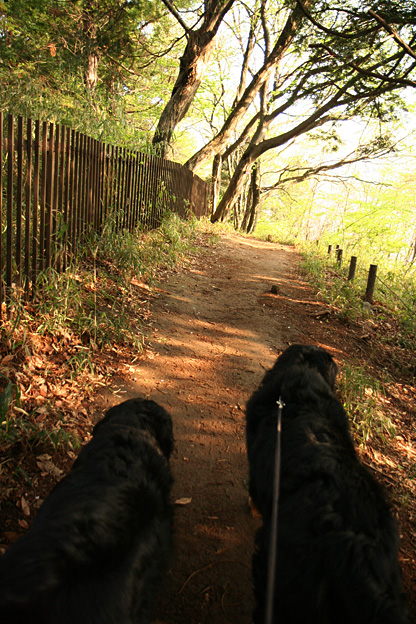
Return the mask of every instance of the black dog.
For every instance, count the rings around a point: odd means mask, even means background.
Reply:
[[[407,624],[401,588],[401,572],[398,560],[399,539],[396,525],[380,485],[359,461],[353,443],[346,414],[333,392],[337,369],[332,357],[322,348],[294,344],[282,354],[247,404],[247,440],[250,496],[262,515],[263,523],[256,536],[253,570],[256,604],[254,624],[264,624],[276,444],[277,400],[283,399],[281,446],[281,473],[278,518],[278,539],[273,621],[280,624]]]
[[[171,478],[168,460],[173,448],[172,422],[168,413],[154,401],[133,399],[111,408],[94,428],[92,440],[84,447],[67,476],[60,481],[42,505],[31,527],[25,535],[12,546],[0,560],[0,622],[4,624],[147,624],[155,591],[163,574],[170,550],[172,530],[172,510],[170,502]]]

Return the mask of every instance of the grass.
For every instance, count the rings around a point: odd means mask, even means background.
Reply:
[[[338,377],[338,387],[344,406],[351,420],[353,427],[361,446],[365,447],[371,440],[378,436],[385,443],[388,438],[395,436],[395,428],[389,417],[384,413],[381,403],[384,396],[383,386],[380,381],[371,376],[364,368],[345,362]]]
[[[143,326],[147,313],[147,304],[151,291],[163,273],[184,261],[187,255],[195,252],[198,232],[202,226],[193,217],[185,221],[169,213],[158,229],[150,232],[117,232],[114,227],[114,218],[110,217],[101,236],[90,237],[78,259],[63,274],[50,269],[41,275],[37,284],[36,299],[26,304],[17,290],[10,302],[9,317],[5,318],[0,330],[0,355],[3,377],[0,381],[0,451],[19,443],[26,448],[45,445],[53,450],[77,447],[90,427],[90,422],[83,412],[83,402],[117,370],[115,366],[109,367],[105,358],[111,357],[117,360],[123,348],[139,353],[143,348]],[[73,423],[75,413],[79,421],[79,426]]]
[[[21,406],[21,396],[19,386],[11,382],[2,375],[3,380],[7,383],[0,396],[0,446],[5,447],[9,447],[19,443],[32,448],[42,444],[49,445],[56,451],[62,447],[72,449],[77,449],[80,445],[79,440],[76,435],[67,432],[57,424],[51,429],[46,429],[37,423],[33,415],[26,412]]]
[[[402,299],[413,300],[414,278],[408,273],[406,281],[403,274],[401,281],[394,272],[380,271],[383,281],[387,279],[394,289],[386,288],[379,280],[376,284],[375,303],[371,307],[363,302],[367,279],[366,271],[359,271],[353,281],[347,281],[348,266],[340,267],[334,257],[329,257],[326,249],[319,248],[316,244],[304,244],[298,246],[303,257],[302,268],[305,276],[314,286],[319,297],[329,305],[338,318],[349,324],[350,331],[373,336],[380,348],[400,347],[389,351],[389,366],[394,374],[413,381],[411,367],[413,360],[412,354],[416,352],[416,319],[403,310]],[[384,406],[384,383],[363,367],[345,363],[340,373],[339,382],[339,390],[345,407],[351,418],[355,432],[362,446],[365,446],[377,437],[384,443],[395,434],[395,429]]]

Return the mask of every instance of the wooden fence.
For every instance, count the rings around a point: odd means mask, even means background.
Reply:
[[[377,265],[370,264],[368,273],[366,289],[362,300],[372,305],[377,275]],[[354,279],[357,267],[357,257],[351,255],[348,273],[348,281],[353,281]],[[338,267],[341,267],[343,256],[343,248],[342,250],[338,244],[335,248],[336,259]],[[332,252],[332,245],[328,245],[328,256],[330,256]]]
[[[93,231],[100,233],[110,215],[116,228],[133,230],[139,225],[146,229],[157,227],[168,210],[185,217],[191,211],[197,218],[209,214],[210,185],[179,164],[150,155],[100,142],[64,126],[9,116],[5,119],[0,112],[0,309],[9,289],[15,284],[22,289],[27,299],[31,295],[39,273],[51,266],[59,271],[65,270],[69,258],[76,256],[86,236]]]

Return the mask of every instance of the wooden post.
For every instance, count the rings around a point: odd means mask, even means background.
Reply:
[[[9,296],[12,284],[13,246],[12,236],[13,228],[13,200],[14,170],[14,119],[13,115],[8,115],[8,137],[7,150],[8,154],[7,163],[7,221],[6,244],[6,284]]]
[[[336,253],[337,261],[338,266],[340,267],[342,262],[343,250],[339,248],[338,248]]]
[[[349,270],[348,276],[348,280],[351,281],[354,279],[356,270],[357,261],[357,257],[355,256],[351,256]]]
[[[32,172],[32,120],[28,118],[26,125],[26,169],[25,192],[25,271],[25,299],[29,299],[30,281],[30,232],[31,210],[31,194]]]
[[[367,303],[373,303],[373,297],[375,285],[377,270],[377,265],[370,265],[369,271],[366,291],[363,298]]]
[[[2,304],[4,299],[3,280],[3,256],[2,241],[3,221],[3,177],[2,173],[3,169],[3,114],[4,113],[0,112],[0,321],[2,318]]]
[[[332,245],[329,245],[328,248],[328,255],[331,255],[332,247]]]

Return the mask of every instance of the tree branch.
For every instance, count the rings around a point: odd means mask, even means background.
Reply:
[[[347,61],[340,56],[331,48],[326,44],[320,43],[318,44],[311,44],[311,48],[320,48],[325,49],[332,57],[343,61],[344,65],[349,67],[358,72],[368,77],[396,84],[406,86],[416,87],[416,82],[405,78],[399,78],[401,77],[394,78],[368,70],[364,69],[357,63],[353,61]],[[412,71],[416,67],[416,63],[409,69]],[[403,58],[402,54],[399,58]],[[407,73],[409,73],[408,69]]]
[[[321,24],[313,17],[304,4],[301,0],[297,0],[297,3],[301,8],[304,14],[310,22],[320,30],[330,35],[345,39],[355,39],[363,37],[368,35],[379,30],[379,27],[373,27],[369,29],[364,29],[360,31],[357,31],[353,34],[348,34],[331,29],[325,27]]]
[[[162,1],[165,5],[169,11],[175,18],[184,30],[186,34],[188,34],[190,30],[190,29],[183,20],[179,13],[171,3],[170,0],[162,0]]]
[[[368,12],[370,16],[374,18],[385,30],[391,34],[398,45],[410,56],[416,60],[416,54],[409,45],[404,42],[397,33],[382,17],[377,14],[371,8]]]

